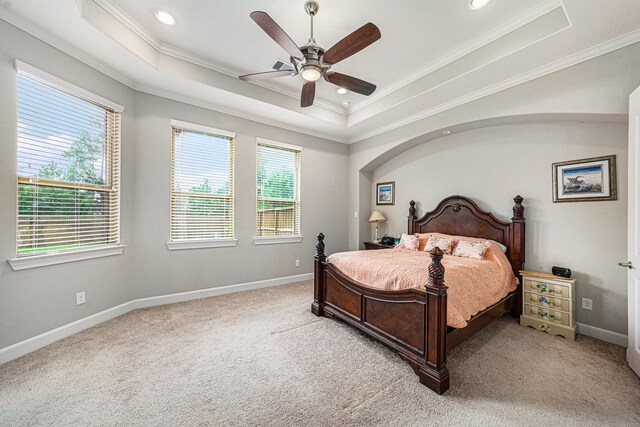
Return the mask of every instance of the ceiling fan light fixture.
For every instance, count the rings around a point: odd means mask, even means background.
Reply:
[[[470,4],[470,8],[473,9],[479,9],[487,5],[490,1],[491,0],[471,0]]]
[[[166,25],[172,26],[174,25],[176,21],[174,17],[166,11],[159,10],[155,12],[155,16],[158,21]]]
[[[322,75],[322,69],[314,65],[304,66],[301,73],[302,77],[305,81],[314,82],[320,79]]]

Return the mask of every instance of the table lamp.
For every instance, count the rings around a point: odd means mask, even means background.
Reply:
[[[379,234],[379,223],[382,223],[386,221],[386,219],[382,214],[382,213],[374,209],[369,220],[370,223],[374,223],[376,224],[375,237],[374,243],[379,243],[378,232]]]

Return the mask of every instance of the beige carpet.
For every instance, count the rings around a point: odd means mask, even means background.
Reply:
[[[580,336],[574,343],[520,326],[511,317],[501,319],[452,352],[448,360],[452,380],[450,392],[440,397],[421,385],[411,369],[392,352],[337,321],[313,316],[309,310],[312,299],[312,283],[297,284],[135,311],[0,367],[0,426],[37,425],[229,425],[233,426],[366,425],[638,425],[640,421],[640,380],[626,365],[622,348]]]

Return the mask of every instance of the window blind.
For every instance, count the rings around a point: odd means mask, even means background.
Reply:
[[[213,130],[209,132],[201,130],[201,126],[193,125],[199,130],[192,130],[173,125],[172,130],[172,180],[171,203],[171,241],[178,241],[233,238],[234,234],[233,166],[234,152],[234,139],[229,132]]]
[[[293,147],[260,141],[257,144],[257,216],[256,235],[261,237],[272,236],[295,236],[300,235],[300,160],[301,150]]]
[[[120,155],[120,113],[84,98],[27,72],[19,70],[17,78],[17,116],[18,223],[17,228],[17,256],[40,255],[119,243]]]

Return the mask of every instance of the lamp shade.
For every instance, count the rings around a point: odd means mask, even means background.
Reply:
[[[387,220],[386,219],[379,211],[375,210],[376,211],[373,211],[369,220],[370,223],[377,223],[384,222]]]

